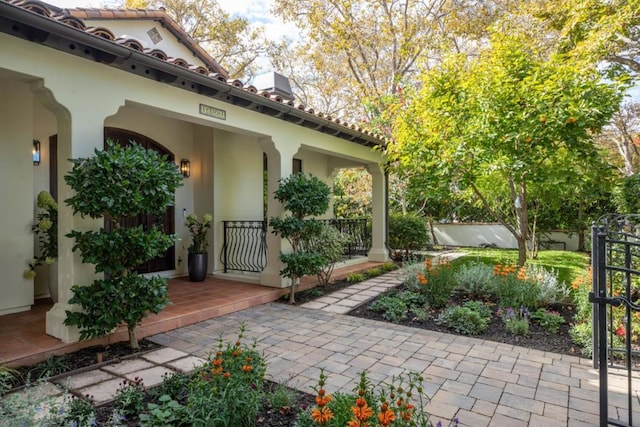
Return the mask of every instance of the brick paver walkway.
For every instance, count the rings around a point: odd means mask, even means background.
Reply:
[[[396,325],[308,308],[272,303],[206,321],[152,337],[153,341],[202,357],[208,355],[221,334],[234,341],[242,322],[246,327],[246,338],[257,340],[258,347],[266,355],[268,363],[267,372],[270,378],[307,392],[315,385],[321,368],[329,375],[326,388],[331,391],[350,391],[356,385],[360,371],[367,369],[372,381],[388,381],[394,375],[406,371],[420,371],[425,377],[425,389],[431,398],[426,410],[438,420],[450,420],[457,416],[465,426],[590,426],[598,424],[598,377],[589,360],[471,338]],[[612,411],[622,411],[624,405],[615,393],[624,385],[612,383],[610,390],[613,394]]]

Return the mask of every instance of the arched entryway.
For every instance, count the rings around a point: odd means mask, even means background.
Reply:
[[[123,146],[135,143],[140,145],[147,149],[153,150],[167,157],[167,161],[174,162],[174,156],[172,152],[157,142],[141,134],[129,130],[110,127],[104,127],[105,147],[107,140],[111,140]],[[121,227],[134,227],[142,224],[145,229],[154,225],[161,228],[165,234],[175,234],[175,209],[172,205],[165,212],[163,216],[158,217],[151,215],[139,215],[136,217],[124,219],[121,223]],[[169,270],[175,270],[175,247],[173,246],[167,250],[163,256],[154,259],[140,266],[137,270],[140,273],[146,273]],[[105,220],[105,229],[111,225]]]
[[[105,127],[104,132],[105,146],[108,139],[112,140],[124,146],[133,143],[141,145],[146,149],[151,149],[163,155],[167,155],[167,160],[173,162],[175,157],[173,153],[157,142],[141,134],[124,129],[109,127]],[[122,221],[121,227],[134,227],[142,224],[146,228],[155,225],[159,226],[166,234],[175,234],[175,209],[173,205],[166,210],[163,216],[155,217],[152,215],[140,215],[134,218],[129,218]],[[148,262],[140,266],[137,270],[140,273],[148,273],[175,269],[175,247],[171,246],[164,255]],[[51,158],[50,171],[51,193],[57,201],[57,187],[55,184],[57,181],[57,135],[54,135],[49,138]],[[110,223],[105,220],[105,228],[110,229]]]

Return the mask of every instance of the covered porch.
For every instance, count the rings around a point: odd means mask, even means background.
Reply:
[[[140,338],[168,331],[233,312],[242,310],[276,300],[289,292],[287,288],[276,288],[219,278],[207,277],[204,282],[190,282],[187,277],[169,279],[169,293],[172,304],[165,308],[160,314],[146,317],[136,331]],[[0,365],[16,366],[33,364],[53,356],[72,352],[84,347],[108,344],[128,340],[126,328],[122,327],[112,334],[103,338],[67,344],[45,333],[45,316],[54,304],[50,299],[38,299],[30,311],[0,316]],[[340,280],[353,272],[362,271],[381,264],[374,262],[365,262],[336,268],[332,277]],[[304,277],[298,290],[308,289],[316,285],[317,281],[315,277]]]

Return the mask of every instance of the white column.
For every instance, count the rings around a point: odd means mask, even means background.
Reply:
[[[369,164],[367,167],[368,172],[372,175],[372,245],[368,255],[369,261],[384,262],[389,260],[389,255],[386,246],[387,214],[386,203],[386,181],[384,171],[381,165],[375,164]]]
[[[267,189],[268,193],[267,204],[267,222],[272,217],[280,217],[284,215],[284,211],[281,203],[274,198],[273,194],[277,190],[280,178],[285,178],[291,175],[293,157],[298,151],[300,144],[289,141],[285,142],[280,142],[276,144],[270,139],[265,139],[260,142],[267,157],[268,182]],[[280,275],[282,264],[279,259],[280,253],[291,251],[287,241],[272,233],[272,228],[268,226],[266,239],[267,243],[267,264],[260,276],[260,281],[261,285],[274,287],[285,287],[289,285],[288,280]]]
[[[100,99],[100,94],[69,100],[63,108],[58,103],[53,103],[48,91],[35,89],[35,93],[42,95],[41,100],[56,116],[58,123],[58,206],[58,275],[57,279],[59,300],[46,315],[46,333],[60,339],[65,343],[78,342],[80,333],[77,328],[64,325],[67,311],[79,311],[81,307],[67,303],[73,294],[70,288],[74,285],[90,285],[97,277],[92,264],[83,264],[79,252],[72,252],[74,241],[66,236],[71,230],[84,231],[99,229],[103,224],[103,219],[83,218],[79,215],[73,215],[72,209],[64,201],[73,195],[73,190],[64,182],[64,177],[71,169],[72,163],[67,159],[91,157],[96,149],[104,149],[104,122],[106,117],[117,111],[119,105],[123,105],[124,99],[120,103],[94,102],[95,99]]]

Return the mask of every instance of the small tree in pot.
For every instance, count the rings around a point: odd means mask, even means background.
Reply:
[[[322,231],[323,224],[314,218],[305,219],[306,217],[322,215],[328,209],[329,203],[330,188],[318,178],[311,175],[297,174],[280,180],[279,188],[274,192],[274,197],[283,204],[285,209],[291,213],[283,218],[271,217],[269,224],[275,233],[290,242],[292,253],[280,253],[280,259],[286,267],[279,273],[291,279],[291,288],[289,299],[291,303],[295,303],[295,288],[298,279],[306,275],[317,274],[328,261],[320,252],[314,250],[310,243],[319,236]]]
[[[204,214],[201,222],[195,214],[191,214],[186,218],[185,225],[189,229],[192,239],[192,243],[188,249],[188,268],[190,280],[196,282],[203,281],[206,276],[207,270],[207,250],[208,248],[207,233],[212,224],[212,216],[209,214]]]
[[[182,177],[176,165],[154,151],[146,150],[137,144],[121,147],[108,141],[106,151],[96,150],[94,156],[89,158],[72,159],[73,167],[64,180],[77,194],[64,201],[73,208],[73,213],[94,218],[104,218],[111,223],[111,230],[88,231],[82,232],[74,230],[66,236],[76,239],[73,250],[81,250],[82,262],[95,264],[95,272],[105,274],[105,278],[96,280],[92,284],[85,286],[74,285],[71,290],[75,293],[68,303],[79,304],[84,312],[66,312],[65,324],[80,327],[80,339],[87,339],[106,335],[122,323],[127,325],[130,347],[138,348],[135,328],[148,313],[157,314],[169,303],[166,278],[156,277],[148,278],[136,273],[135,268],[145,262],[157,257],[174,244],[175,236],[166,234],[155,226],[146,229],[140,226],[125,229],[120,226],[122,220],[144,214],[162,215],[167,208],[173,204],[174,192],[181,185]]]

